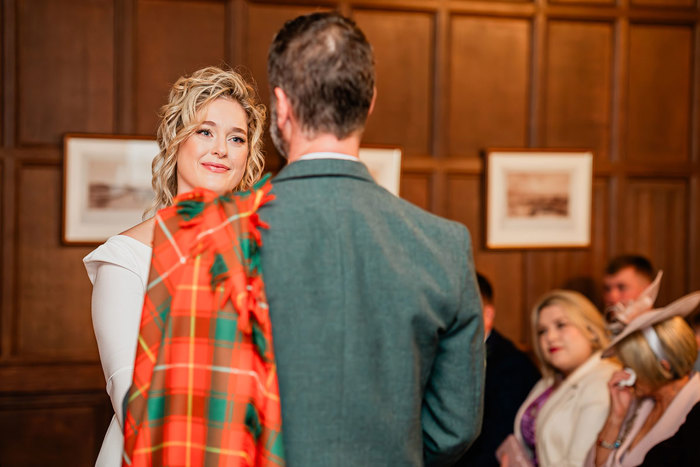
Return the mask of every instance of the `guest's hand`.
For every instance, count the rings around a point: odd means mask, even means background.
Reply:
[[[630,404],[634,397],[634,392],[632,387],[626,386],[620,386],[619,383],[629,378],[630,374],[623,370],[619,370],[613,374],[608,383],[611,398],[610,417],[618,421],[622,421],[627,413]]]

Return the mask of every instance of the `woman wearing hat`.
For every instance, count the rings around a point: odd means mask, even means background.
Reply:
[[[621,307],[615,317],[620,325],[624,326],[605,351],[604,356],[616,355],[626,368],[614,374],[608,384],[611,402],[609,413],[595,445],[588,454],[587,465],[620,467],[641,465],[651,448],[675,434],[693,408],[700,400],[700,375],[692,372],[697,353],[697,344],[692,330],[682,318],[695,309],[700,302],[700,292],[695,292],[680,299],[661,309],[651,309],[652,300],[638,301],[626,307]],[[658,277],[653,286],[658,284]]]
[[[532,311],[531,320],[532,338],[543,376],[530,393],[518,412],[514,427],[516,443],[512,436],[505,441],[513,446],[506,462],[503,455],[501,461],[511,466],[515,465],[564,466],[577,467],[582,465],[590,448],[595,443],[595,435],[602,426],[609,408],[609,399],[605,384],[619,367],[611,362],[600,358],[601,352],[608,342],[603,318],[593,304],[579,293],[565,290],[554,290],[542,297]],[[530,458],[523,462],[516,459]]]

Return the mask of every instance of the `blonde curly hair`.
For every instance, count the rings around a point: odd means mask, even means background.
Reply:
[[[157,140],[160,150],[152,162],[152,186],[155,193],[155,198],[147,213],[152,213],[161,208],[171,205],[177,192],[177,154],[181,144],[195,132],[201,122],[197,118],[197,113],[217,98],[226,98],[238,102],[246,113],[248,124],[248,155],[245,169],[242,179],[233,191],[246,190],[260,179],[264,166],[264,155],[262,151],[264,124],[266,112],[264,105],[257,103],[258,97],[254,88],[243,79],[236,71],[210,66],[194,72],[190,77],[180,77],[170,90],[168,101],[160,110],[161,119],[157,132]]]

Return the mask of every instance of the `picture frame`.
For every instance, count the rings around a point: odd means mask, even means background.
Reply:
[[[63,208],[62,243],[69,245],[96,245],[140,222],[154,195],[151,185],[151,162],[160,149],[153,138],[138,136],[70,133],[64,136],[63,182]],[[395,195],[399,195],[402,151],[401,147],[377,146],[362,146],[359,156],[376,182]]]
[[[487,249],[585,248],[591,245],[591,221],[593,154],[591,150],[549,149],[487,149],[485,153],[485,197],[486,201],[485,226],[485,245]]]
[[[390,146],[367,146],[363,145],[360,149],[359,154],[359,158],[367,167],[370,173],[377,183],[393,194],[399,197],[402,153],[402,148]]]
[[[64,138],[63,171],[64,176],[63,191],[63,213],[62,240],[65,245],[95,245],[141,222],[145,211],[151,205],[154,195],[151,185],[151,164],[159,149],[155,139],[147,137],[121,135],[81,134],[66,134]]]

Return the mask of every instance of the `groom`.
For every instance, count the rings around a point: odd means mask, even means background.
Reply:
[[[317,13],[290,20],[277,34],[269,50],[268,67],[272,109],[271,132],[276,146],[289,162],[273,181],[276,200],[260,210],[260,218],[270,225],[263,233],[261,259],[274,335],[282,410],[285,454],[289,466],[342,466],[447,465],[461,454],[477,436],[481,425],[484,369],[483,324],[468,232],[462,225],[436,217],[396,197],[376,184],[358,158],[361,136],[376,95],[372,48],[354,22],[335,13]]]

